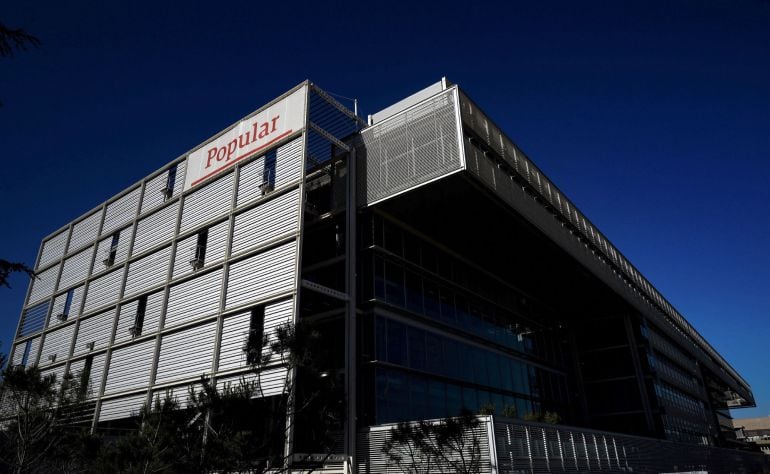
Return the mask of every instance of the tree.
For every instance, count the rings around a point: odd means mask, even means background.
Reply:
[[[24,264],[20,263],[11,262],[1,259],[0,260],[0,286],[3,286],[7,288],[10,288],[8,281],[7,281],[11,273],[20,272],[26,273],[30,278],[35,278],[36,276],[35,272]]]
[[[480,421],[471,413],[465,410],[459,417],[447,418],[437,421],[421,421],[410,423],[400,423],[390,431],[390,436],[383,446],[382,451],[391,463],[404,473],[414,474],[427,472],[456,473],[468,474],[481,472],[481,443],[477,431]]]
[[[0,57],[12,57],[16,51],[26,51],[30,46],[34,47],[38,47],[41,43],[39,39],[20,28],[13,29],[6,26],[2,23],[0,23]]]

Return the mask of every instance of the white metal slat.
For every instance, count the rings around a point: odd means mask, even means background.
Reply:
[[[300,137],[278,148],[276,158],[276,166],[275,187],[277,188],[284,185],[298,180],[301,178],[303,163],[303,147],[304,141],[303,137]]]
[[[145,187],[141,205],[140,212],[144,214],[153,210],[163,204],[167,198],[163,191],[166,186],[168,178],[168,170],[166,170],[150,179],[145,182]]]
[[[194,328],[163,336],[161,343],[156,380],[156,384],[161,384],[180,379],[198,378],[205,373],[210,373],[213,356],[217,321],[214,321]]]
[[[35,278],[31,279],[31,289],[28,302],[28,306],[51,296],[53,294],[59,270],[59,265],[56,265],[44,271],[37,274]]]
[[[99,419],[100,422],[108,421],[138,415],[146,400],[146,395],[145,393],[130,396],[106,400],[102,402]]]
[[[85,245],[93,243],[96,239],[98,234],[98,228],[102,218],[102,212],[100,210],[81,220],[73,225],[70,240],[67,251],[70,252],[77,250]]]
[[[120,198],[106,206],[104,218],[104,223],[102,228],[101,235],[109,234],[134,219],[138,208],[141,187],[137,187]]]
[[[41,358],[38,365],[47,365],[58,362],[64,361],[68,359],[73,340],[75,324],[70,324],[66,326],[55,330],[46,334],[43,344],[43,348]],[[51,356],[55,356],[54,360],[49,359]]]
[[[287,369],[284,367],[276,367],[276,368],[265,370],[259,375],[259,381],[256,374],[249,372],[221,378],[217,380],[217,388],[221,390],[227,385],[238,386],[243,380],[247,383],[257,383],[261,390],[257,395],[266,397],[280,395],[284,393],[286,384]]]
[[[102,353],[93,357],[90,373],[87,381],[86,394],[87,398],[90,399],[97,397],[101,389],[101,383],[104,369],[104,365],[106,358],[106,354]],[[78,381],[82,381],[82,372],[85,368],[86,359],[80,359],[70,364],[69,373],[73,375]]]
[[[227,371],[241,368],[245,368],[248,366],[245,355],[244,348],[247,340],[250,327],[251,312],[247,311],[224,318],[221,339],[218,371]]]
[[[84,307],[84,315],[101,307],[113,304],[117,301],[120,287],[123,275],[123,269],[119,268],[94,280],[89,284]]]
[[[111,357],[104,394],[112,394],[118,392],[143,388],[148,386],[154,353],[156,339],[151,339],[114,350]]]
[[[219,263],[224,260],[229,229],[229,221],[224,221],[209,228],[203,268]],[[190,263],[191,260],[196,257],[196,250],[198,238],[197,233],[179,242],[176,248],[173,275],[175,279],[192,273],[195,271]]]
[[[114,259],[112,265],[106,265],[105,261],[110,255],[110,251],[112,244],[112,237],[111,235],[99,242],[97,247],[94,266],[92,274],[96,274],[107,269],[123,263],[127,259],[129,246],[133,227],[128,227],[119,231],[118,236],[118,240]]]
[[[295,270],[297,255],[296,240],[286,244],[238,262],[231,265],[230,269],[226,299],[226,308],[232,308],[256,302],[281,293],[290,291],[296,288],[295,275]]]
[[[40,269],[61,258],[64,254],[67,237],[67,231],[64,230],[44,242],[38,264],[36,265],[36,269]]]
[[[171,247],[169,246],[129,264],[129,266],[125,289],[125,296],[129,296],[138,293],[165,282],[169,264],[171,251]]]
[[[232,253],[236,254],[246,250],[260,246],[280,237],[297,232],[299,225],[300,194],[298,189],[278,197],[236,216],[234,224]]]
[[[55,297],[52,311],[49,318],[48,327],[50,328],[68,320],[72,320],[78,316],[80,312],[80,308],[83,296],[84,286],[80,286],[71,291],[73,294],[68,314],[64,314],[68,292],[63,293]],[[64,317],[58,316],[60,315],[64,315]]]
[[[60,366],[53,368],[41,371],[41,377],[45,378],[51,375],[55,375],[55,389],[58,390],[61,386],[62,381],[64,377],[65,371],[65,365],[60,365]]]
[[[40,344],[40,337],[36,337],[29,340],[30,344],[30,349],[25,367],[30,367],[36,362],[38,349]],[[14,350],[11,359],[11,364],[15,366],[17,365],[21,365],[23,359],[27,341],[14,345]]]
[[[200,189],[186,196],[184,199],[180,229],[181,234],[195,227],[204,222],[209,221],[225,214],[230,208],[231,198],[233,190],[233,173],[231,172],[211,183],[207,184]]]
[[[205,274],[171,287],[170,290],[164,326],[166,328],[214,314],[218,311],[220,298],[223,270],[218,269],[210,273]]]
[[[131,335],[131,328],[135,326],[138,306],[138,300],[135,300],[121,306],[119,317],[114,340],[116,344],[131,340],[133,337],[143,336],[157,332],[161,314],[164,292],[162,291],[148,295],[145,309],[145,313],[140,333],[135,336]]]
[[[177,172],[175,184],[174,189],[173,196],[179,196],[183,191],[186,176],[186,172],[187,160],[177,163]]]
[[[152,396],[151,403],[155,404],[159,402],[163,403],[167,396],[176,403],[179,408],[187,408],[191,399],[190,394],[191,389],[197,392],[201,391],[201,384],[186,384],[181,386],[163,388],[163,389],[153,391]]]
[[[263,182],[264,166],[264,155],[242,167],[239,176],[238,191],[236,199],[236,205],[241,206],[261,197],[262,193],[260,187]]]
[[[87,278],[91,263],[94,251],[94,247],[90,247],[66,259],[63,264],[62,274],[58,286],[59,291],[81,282]]]
[[[281,326],[285,325],[293,320],[294,298],[265,306],[265,313],[263,329],[264,333],[268,338],[269,343],[277,341],[276,334],[276,329]],[[273,354],[271,358],[270,362],[279,362],[281,354]]]
[[[90,344],[93,344],[93,350],[99,350],[105,348],[108,344],[111,338],[116,309],[113,309],[107,311],[81,320],[78,330],[73,355],[77,356],[89,353],[91,351]]]
[[[176,225],[179,206],[179,201],[178,201],[144,218],[137,223],[137,230],[132,255],[136,255],[167,242],[171,240],[174,234]]]

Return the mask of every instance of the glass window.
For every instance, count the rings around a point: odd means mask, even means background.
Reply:
[[[387,361],[387,319],[377,316],[375,326],[375,359],[382,361]]]
[[[425,353],[425,331],[409,326],[408,331],[409,367],[419,370],[425,370],[426,366]]]
[[[425,378],[418,376],[409,376],[410,390],[410,420],[415,420],[428,418],[427,391],[427,381]]]
[[[428,403],[427,418],[437,418],[446,416],[445,383],[430,379],[428,387]]]
[[[441,338],[438,336],[428,331],[425,335],[426,339],[425,349],[426,347],[426,370],[435,374],[442,374],[445,372],[444,367],[446,367],[446,363],[443,359]]]
[[[422,279],[416,274],[407,270],[405,273],[406,301],[406,308],[415,313],[422,315],[424,310],[423,307],[423,298]]]
[[[468,410],[474,413],[477,413],[480,406],[479,403],[476,389],[471,387],[462,387],[463,407]]]
[[[404,272],[402,268],[390,262],[386,262],[385,267],[385,291],[386,301],[397,306],[404,306],[405,302],[404,291]]]
[[[430,318],[438,320],[440,317],[440,303],[438,289],[436,284],[429,280],[426,279],[423,281],[424,295],[425,315]]]
[[[374,257],[374,292],[375,298],[381,299],[385,300],[385,290],[384,267],[384,263],[381,258]]]
[[[447,416],[454,416],[459,415],[462,410],[462,397],[460,387],[456,385],[452,384],[447,384],[446,389],[447,411]]]
[[[405,366],[407,362],[406,326],[398,322],[389,319],[387,326],[387,342],[388,346],[387,350],[388,362]]]
[[[441,320],[447,324],[452,326],[456,326],[456,315],[454,301],[454,293],[449,289],[443,286],[440,290],[440,300]]]

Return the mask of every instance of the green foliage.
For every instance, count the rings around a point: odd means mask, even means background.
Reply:
[[[485,403],[479,410],[479,414],[482,415],[494,415],[496,409],[495,404],[491,403]]]
[[[390,436],[383,446],[382,451],[387,457],[390,464],[404,473],[414,473],[433,472],[470,474],[481,472],[481,443],[477,433],[479,422],[471,413],[466,411],[459,417],[443,419],[437,422],[421,421],[410,423],[400,423],[390,431]]]
[[[503,408],[501,415],[508,418],[515,418],[518,416],[518,412],[516,406],[514,405],[505,405]]]

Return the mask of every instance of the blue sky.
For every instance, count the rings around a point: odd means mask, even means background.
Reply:
[[[759,408],[735,412],[738,417],[770,414],[770,380],[764,352],[770,341],[770,252],[768,248],[770,187],[770,2],[758,0],[600,1],[543,1],[533,2],[415,2],[303,3],[235,2],[220,3],[14,2],[0,6],[0,22],[27,29],[42,40],[41,48],[0,61],[0,191],[4,198],[0,258],[33,263],[40,239],[306,78],[331,92],[359,99],[362,114],[372,113],[445,75],[465,89],[752,385]],[[0,340],[8,351],[28,282],[15,275],[12,290],[0,289]]]

